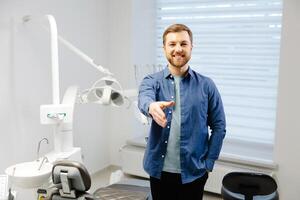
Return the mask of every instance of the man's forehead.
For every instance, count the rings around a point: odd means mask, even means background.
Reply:
[[[190,39],[189,35],[186,31],[182,31],[180,32],[171,32],[166,35],[166,41],[170,42],[171,41],[188,41],[189,43]]]

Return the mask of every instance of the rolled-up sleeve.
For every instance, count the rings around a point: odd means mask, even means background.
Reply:
[[[208,153],[206,159],[206,166],[207,170],[212,171],[215,162],[218,158],[220,153],[224,137],[225,137],[226,131],[226,122],[224,110],[223,105],[220,94],[219,93],[216,86],[215,85],[211,79],[211,81],[209,85],[208,108],[208,124],[211,130],[211,135],[209,139]]]
[[[155,79],[151,76],[146,76],[141,83],[140,88],[139,86],[138,103],[138,107],[143,114],[149,117],[151,117],[151,115],[149,113],[149,106],[152,102],[156,101],[155,88],[155,83],[156,83]]]

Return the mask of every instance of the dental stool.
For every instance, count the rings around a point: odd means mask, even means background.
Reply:
[[[90,189],[91,185],[91,179],[89,174],[87,170],[81,163],[73,161],[65,160],[67,161],[60,161],[55,163],[52,170],[52,181],[55,186],[56,190],[51,196],[51,200],[71,200],[69,199],[78,200],[94,200],[93,196],[86,192]]]
[[[275,181],[271,176],[264,174],[259,173],[243,172],[232,172],[225,175],[222,181],[222,188],[221,193],[224,200],[279,200],[277,189],[277,185]]]

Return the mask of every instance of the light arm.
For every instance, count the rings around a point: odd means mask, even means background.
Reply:
[[[100,65],[95,64],[93,59],[92,59],[76,47],[72,44],[66,40],[62,37],[58,35],[58,40],[69,49],[72,51],[80,57],[85,61],[98,70],[103,73],[111,76],[113,75],[109,70],[105,68]]]

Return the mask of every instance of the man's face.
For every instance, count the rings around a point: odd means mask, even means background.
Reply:
[[[185,66],[190,59],[191,57],[192,45],[190,40],[189,35],[186,31],[183,31],[179,32],[172,32],[167,34],[165,38],[165,44],[163,48],[164,48],[165,55],[168,61],[173,67],[180,68]]]

